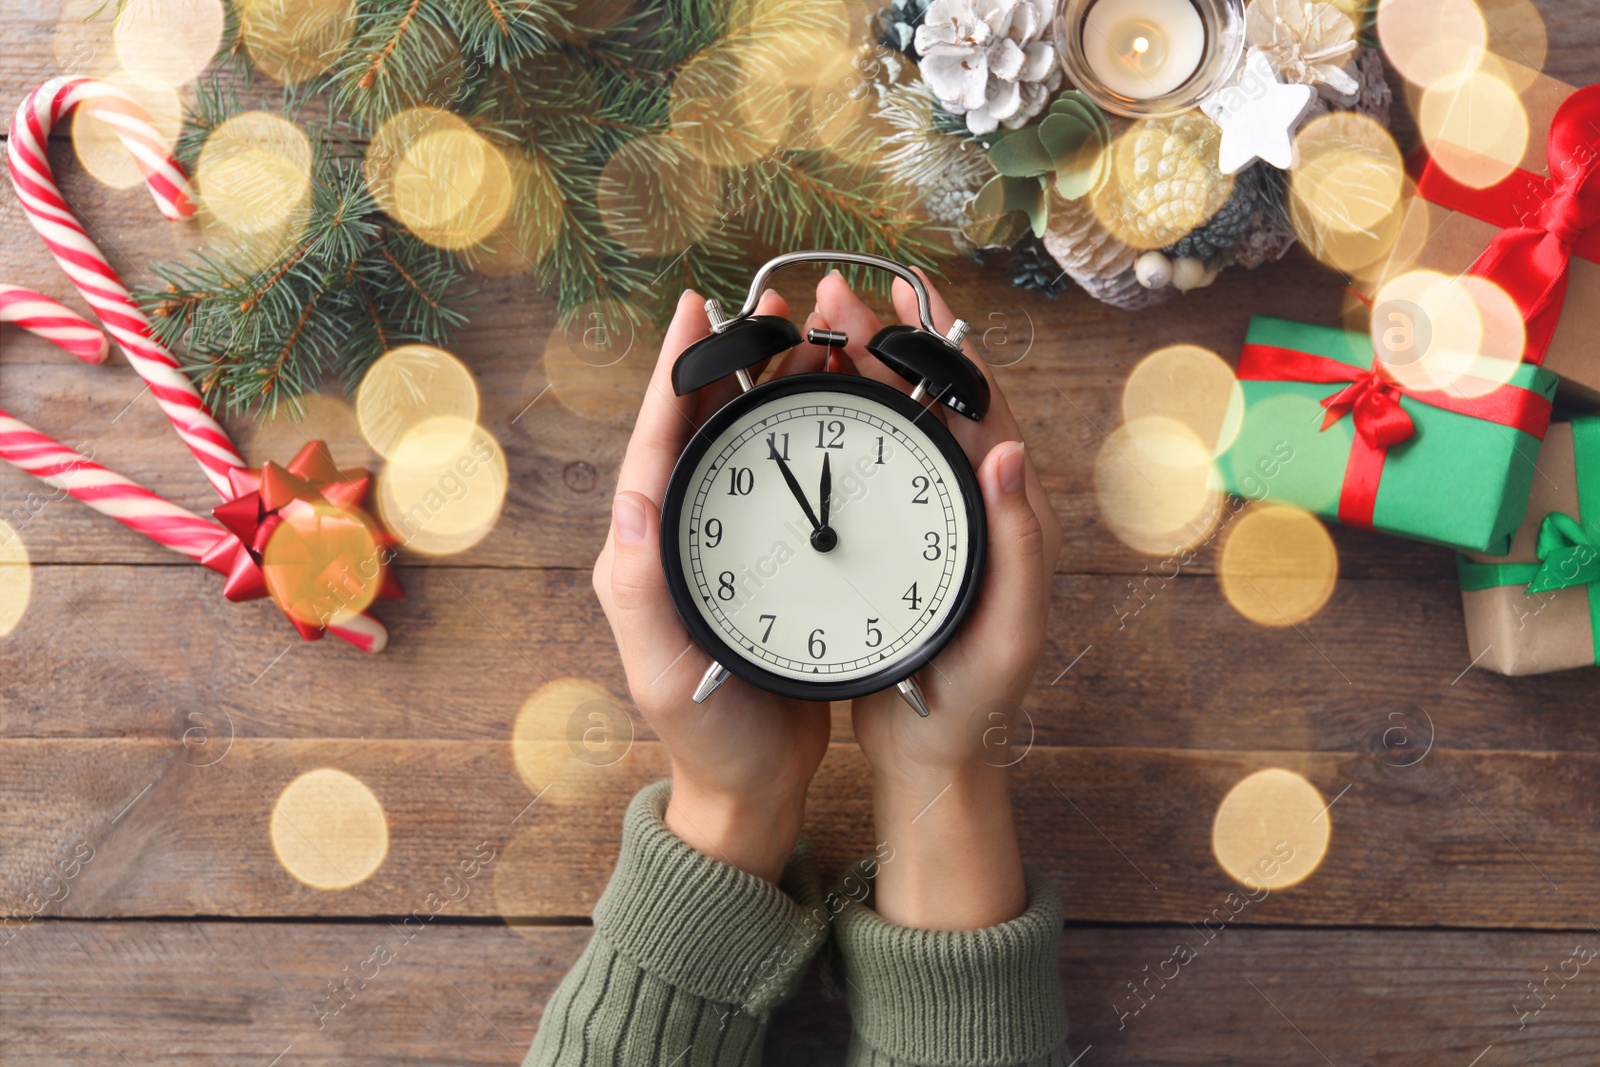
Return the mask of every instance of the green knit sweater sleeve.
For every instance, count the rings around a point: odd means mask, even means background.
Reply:
[[[770,1011],[790,995],[829,931],[815,860],[803,842],[795,848],[779,886],[700,853],[673,834],[662,822],[670,786],[663,780],[639,791],[626,812],[618,864],[593,913],[594,936],[549,1000],[523,1067],[586,1067],[597,1064],[637,1067],[751,1067],[759,1063]]]
[[[841,985],[854,1022],[847,1067],[1066,1067],[1072,1060],[1066,1049],[1067,1023],[1057,957],[1064,915],[1058,891],[1045,873],[1026,867],[1027,907],[1016,919],[983,929],[954,932],[900,927],[882,918],[871,908],[872,859],[855,865],[829,903],[834,915],[830,985]]]

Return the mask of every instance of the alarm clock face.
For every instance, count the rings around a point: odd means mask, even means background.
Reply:
[[[872,380],[835,373],[782,377],[738,397],[710,418],[680,459],[668,486],[663,513],[663,559],[674,601],[697,643],[732,672],[774,692],[811,699],[840,699],[884,689],[915,672],[943,646],[971,605],[982,567],[985,528],[980,490],[966,457],[936,416],[902,393]],[[824,508],[824,468],[832,485]]]

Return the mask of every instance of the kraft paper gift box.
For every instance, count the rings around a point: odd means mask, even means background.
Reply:
[[[1561,377],[1563,400],[1585,406],[1600,406],[1600,257],[1600,85],[1578,89],[1521,67],[1513,72],[1528,119],[1528,141],[1517,168],[1496,182],[1506,167],[1448,143],[1435,143],[1432,156],[1421,150],[1411,162],[1418,193],[1407,209],[1424,215],[1428,232],[1419,249],[1403,248],[1361,289],[1370,300],[1389,279],[1409,270],[1428,269],[1449,275],[1478,274],[1495,282],[1515,300],[1527,327],[1523,359],[1543,366]],[[1421,220],[1407,219],[1406,230]]]
[[[1503,363],[1509,382],[1458,379],[1451,390],[1419,390],[1399,384],[1379,365],[1368,335],[1258,316],[1252,320],[1237,368],[1244,409],[1235,436],[1215,465],[1222,488],[1243,496],[1292,504],[1342,523],[1474,552],[1506,553],[1526,508],[1540,442],[1547,426],[1557,378],[1545,369],[1526,363]]]
[[[1509,555],[1498,558],[1478,554],[1458,555],[1469,652],[1476,665],[1507,675],[1525,675],[1596,665],[1600,628],[1600,591],[1592,587],[1600,577],[1600,440],[1600,418],[1588,417],[1551,425],[1538,458],[1540,477],[1535,478],[1525,519],[1516,534]]]

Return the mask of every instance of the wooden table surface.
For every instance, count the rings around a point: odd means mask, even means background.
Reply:
[[[0,1064],[518,1063],[552,988],[589,937],[586,917],[611,871],[626,799],[664,771],[663,755],[641,718],[623,758],[599,768],[533,746],[513,751],[512,726],[530,697],[558,704],[573,678],[626,700],[619,664],[588,584],[649,346],[605,372],[573,364],[549,303],[521,277],[483,279],[472,323],[454,348],[478,376],[484,424],[505,447],[511,481],[502,518],[488,539],[459,557],[402,560],[406,599],[379,606],[394,641],[382,656],[298,641],[269,603],[226,604],[219,581],[71,501],[40,503],[35,482],[0,468],[0,515],[19,531],[33,563],[33,598],[19,627],[0,641],[0,905],[16,909],[87,846],[67,892],[0,947]],[[1209,549],[1174,579],[1144,583],[1151,560],[1124,548],[1099,521],[1091,474],[1131,367],[1158,346],[1191,341],[1232,357],[1251,312],[1338,324],[1342,280],[1297,252],[1270,270],[1226,272],[1212,289],[1133,315],[1069,294],[1053,302],[959,264],[942,284],[951,304],[989,332],[1004,386],[1066,527],[1045,657],[1028,706],[1036,734],[1014,781],[1024,852],[1060,884],[1068,918],[1060,956],[1076,1052],[1085,1064],[1592,1064],[1600,1060],[1600,968],[1574,963],[1600,946],[1600,705],[1592,672],[1507,680],[1469,667],[1450,552],[1336,528],[1341,577],[1327,607],[1299,628],[1258,628],[1224,602]],[[124,360],[92,369],[9,327],[0,333],[0,406],[193,509],[209,508],[209,488]],[[1331,846],[1312,878],[1246,909],[1133,1016],[1127,994],[1237,888],[1212,857],[1210,826],[1219,801],[1235,781],[1266,766],[1303,773],[1333,804]],[[341,892],[312,889],[285,872],[268,833],[275,798],[298,773],[327,765],[355,775],[379,798],[388,827],[388,855],[372,878]],[[61,138],[51,148],[68,196],[128,276],[193,244],[192,228],[162,223],[142,190],[108,191],[83,175]],[[871,849],[866,767],[837,712],[834,744],[814,787],[806,831],[830,872]],[[0,0],[0,98],[8,106],[55,69],[56,0]],[[328,437],[342,461],[370,461],[347,405],[318,401],[302,425],[229,420],[246,457],[287,459],[305,435]],[[809,989],[779,1015],[768,1057],[773,1064],[837,1063],[848,1031],[842,1011]],[[1600,78],[1600,5],[1544,3],[1550,74],[1581,84]],[[24,220],[8,184],[0,194],[0,281],[26,284],[83,307]],[[420,931],[399,927],[483,841],[497,850],[488,871]],[[319,1028],[328,993],[383,942],[396,957]],[[1127,616],[1132,581],[1145,588],[1143,610]]]

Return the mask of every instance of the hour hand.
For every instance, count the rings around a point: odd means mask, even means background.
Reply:
[[[820,527],[825,528],[830,525],[830,511],[832,482],[829,458],[829,454],[825,452],[823,459],[819,491]]]
[[[786,462],[777,450],[773,441],[769,439],[769,458],[777,462],[785,481],[793,495],[803,510],[807,519],[812,525],[814,530],[819,530],[823,527],[805,496],[797,480]]]

